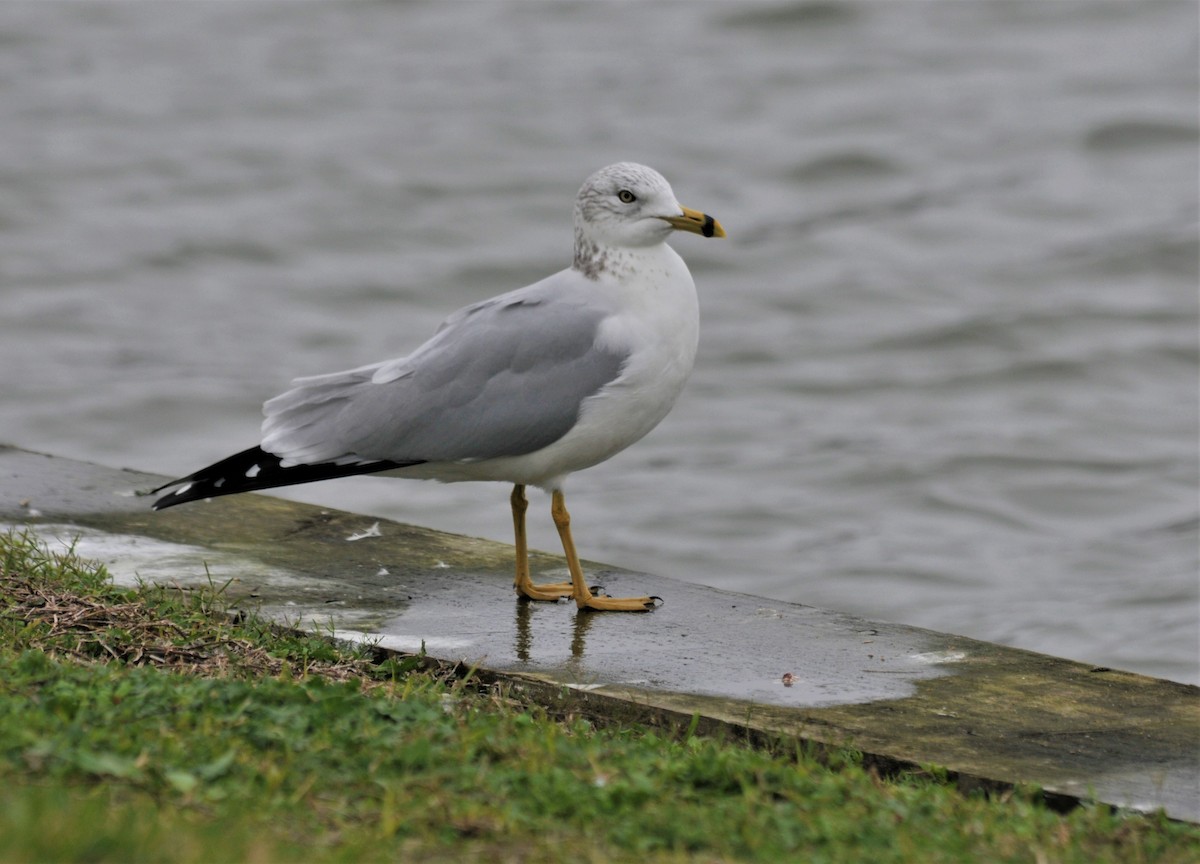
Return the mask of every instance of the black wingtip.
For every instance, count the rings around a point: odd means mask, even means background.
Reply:
[[[404,462],[380,461],[340,465],[332,463],[307,464],[284,466],[280,458],[257,447],[252,447],[185,477],[170,481],[151,491],[156,493],[173,486],[180,488],[157,499],[150,507],[155,512],[192,501],[342,477],[374,473],[417,465],[420,461]]]

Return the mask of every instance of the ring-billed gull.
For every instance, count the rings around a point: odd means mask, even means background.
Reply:
[[[512,483],[517,594],[534,601],[573,598],[580,609],[643,611],[654,608],[656,597],[615,598],[595,593],[585,583],[572,537],[562,489],[567,475],[606,460],[644,436],[669,412],[692,369],[698,341],[698,305],[694,282],[683,260],[664,242],[675,229],[720,238],[725,230],[709,215],[682,207],[660,173],[636,163],[617,163],[594,173],[581,187],[574,206],[575,251],[572,266],[531,285],[461,309],[448,317],[431,339],[405,357],[337,373],[296,379],[291,390],[265,402],[261,444],[153,490],[179,486],[152,505],[158,510],[193,500],[367,473],[445,481],[487,480]],[[525,530],[526,485],[551,492],[551,512],[567,558],[571,582],[535,585],[530,578]]]

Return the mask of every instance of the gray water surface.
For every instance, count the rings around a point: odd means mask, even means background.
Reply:
[[[528,283],[570,263],[572,197],[587,173],[624,158],[661,169],[685,204],[716,215],[730,239],[677,238],[702,293],[702,342],[696,373],[675,411],[645,441],[571,481],[568,495],[583,556],[692,581],[952,632],[1186,681],[1199,682],[1198,565],[1198,8],[1194,3],[398,4],[3,3],[0,19],[0,440],[64,455],[178,475],[257,442],[260,404],[294,378],[406,354],[455,307]],[[361,478],[296,489],[295,498],[507,541],[507,489],[499,485],[442,485]],[[533,546],[556,549],[546,498],[533,496]]]

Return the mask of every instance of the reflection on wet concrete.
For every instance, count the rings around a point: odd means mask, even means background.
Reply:
[[[649,614],[620,615],[578,611],[572,602],[532,603],[516,599],[506,578],[448,579],[379,627],[378,634],[412,643],[451,636],[459,646],[455,659],[496,670],[539,674],[573,687],[634,686],[792,706],[816,706],[910,696],[917,681],[944,675],[947,664],[967,656],[947,646],[952,637],[883,624],[868,624],[833,612],[790,604],[766,606],[756,598],[663,580],[651,575],[606,571],[600,575],[614,593],[646,590],[666,597],[664,605]],[[783,686],[784,674],[792,673],[792,686]],[[932,656],[947,657],[946,663],[930,663]]]

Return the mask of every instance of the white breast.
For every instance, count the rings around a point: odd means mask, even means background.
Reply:
[[[567,474],[602,462],[642,438],[666,416],[681,392],[693,367],[698,342],[699,314],[694,282],[682,259],[665,244],[645,250],[623,250],[632,260],[627,262],[639,277],[628,281],[619,276],[599,289],[620,291],[619,312],[602,323],[596,342],[631,352],[619,378],[583,403],[579,422],[559,441],[523,458],[546,474],[538,479],[529,478],[530,485],[555,486]]]

